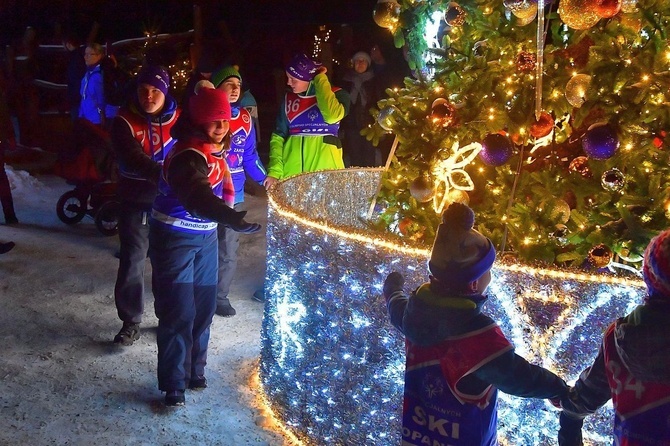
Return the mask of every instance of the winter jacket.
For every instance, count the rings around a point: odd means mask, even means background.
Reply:
[[[268,176],[281,179],[304,172],[344,168],[341,143],[338,136],[340,122],[349,111],[349,94],[341,89],[332,87],[326,75],[322,73],[315,76],[304,95],[287,92],[277,118],[275,128],[270,140],[270,159],[268,169]]]
[[[105,101],[103,83],[103,75],[101,65],[100,64],[88,68],[81,81],[80,93],[81,97],[79,112],[79,117],[86,119],[95,124],[104,124],[106,119],[111,119],[117,114],[118,107],[107,105]]]
[[[174,99],[168,95],[165,99],[165,104],[160,112],[155,115],[147,115],[138,103],[136,99],[120,109],[118,114],[113,120],[111,130],[111,138],[119,166],[119,177],[117,194],[122,201],[151,206],[157,193],[157,185],[163,161],[176,141],[169,133],[177,120],[180,112]]]
[[[611,324],[605,332],[602,346],[593,364],[583,372],[568,396],[562,401],[563,411],[560,420],[559,444],[563,446],[582,445],[581,428],[584,416],[592,413],[611,399],[615,410],[613,434],[616,444],[622,446],[655,445],[670,445],[670,425],[667,418],[670,413],[670,327],[668,323],[670,304],[647,304],[636,307],[633,312]]]
[[[260,160],[256,147],[256,132],[253,119],[249,111],[236,105],[231,106],[232,116],[230,123],[231,143],[231,147],[226,156],[226,161],[231,172],[235,193],[235,205],[244,201],[244,187],[247,173],[255,182],[262,183],[266,176],[266,172]]]
[[[225,162],[223,146],[207,142],[206,136],[186,127],[181,128],[179,122],[173,130],[173,135],[177,137],[178,141],[165,159],[159,183],[159,191],[154,202],[151,217],[151,224],[186,233],[204,234],[216,230],[217,222],[225,225],[241,223],[245,212],[237,212],[232,209],[234,202],[234,191],[229,170]]]
[[[521,397],[556,398],[566,393],[567,387],[563,380],[551,372],[530,363],[515,353],[513,347],[493,320],[480,311],[487,298],[481,295],[459,296],[448,296],[435,293],[431,284],[424,284],[408,297],[403,291],[401,286],[385,283],[384,292],[391,321],[406,337],[405,399],[403,409],[403,445],[441,444],[460,445],[496,445],[497,403],[497,390]],[[433,423],[426,423],[429,418]]]

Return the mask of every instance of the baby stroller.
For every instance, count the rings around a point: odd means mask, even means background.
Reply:
[[[86,216],[92,217],[99,232],[106,236],[111,236],[117,234],[118,226],[119,203],[116,199],[117,183],[112,181],[115,171],[109,139],[106,133],[91,123],[79,123],[74,127],[78,135],[75,139],[75,151],[63,154],[56,164],[55,173],[65,179],[68,184],[74,185],[74,189],[64,193],[59,199],[56,206],[57,217],[63,222],[70,225],[78,223]]]

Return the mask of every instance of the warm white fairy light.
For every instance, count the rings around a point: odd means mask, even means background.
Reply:
[[[426,263],[431,249],[410,244],[391,234],[370,232],[365,225],[368,206],[380,178],[380,169],[348,169],[300,175],[282,182],[269,194],[267,299],[264,320],[260,371],[264,390],[275,415],[306,444],[348,444],[385,445],[399,444],[404,362],[403,339],[389,323],[381,294],[384,277],[393,270],[405,275],[408,292],[427,279]],[[555,371],[568,380],[574,380],[596,353],[604,326],[643,298],[643,282],[615,276],[496,262],[486,311],[499,323],[520,354]],[[501,394],[499,433],[501,444],[554,444],[558,413],[542,400],[514,398]],[[606,444],[611,429],[606,416],[585,428],[585,436],[593,444]]]

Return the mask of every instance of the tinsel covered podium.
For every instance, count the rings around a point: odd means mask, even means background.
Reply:
[[[372,232],[367,223],[368,209],[379,184],[382,169],[349,169],[298,175],[278,184],[268,196],[266,303],[262,332],[260,374],[263,390],[276,417],[307,445],[400,445],[400,417],[403,391],[404,343],[402,336],[389,324],[380,290],[387,274],[397,270],[405,276],[407,291],[426,281],[429,247],[412,245],[396,234]],[[643,282],[614,276],[538,268],[497,260],[485,309],[501,326],[519,354],[556,372],[571,383],[596,355],[605,326],[617,317],[625,314],[644,298]],[[501,393],[499,428],[500,444],[527,445],[556,444],[558,411],[546,401],[510,397]],[[584,438],[591,444],[611,444],[611,408],[587,419]]]

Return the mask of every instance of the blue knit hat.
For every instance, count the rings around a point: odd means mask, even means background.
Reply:
[[[665,230],[651,240],[645,251],[643,265],[643,277],[648,289],[648,300],[670,302],[670,230]]]
[[[291,76],[303,81],[311,81],[314,77],[318,68],[322,66],[322,64],[311,59],[304,54],[298,54],[290,61],[286,68],[286,72],[291,75]]]
[[[482,277],[492,266],[495,260],[496,252],[491,241],[473,228],[474,224],[474,212],[466,205],[459,203],[452,203],[444,212],[442,216],[442,223],[439,225],[429,261],[429,270],[432,276],[447,285],[465,285]]]
[[[170,83],[170,77],[168,71],[161,67],[149,65],[141,70],[137,78],[138,85],[143,84],[148,84],[158,89],[165,95],[167,95]]]

